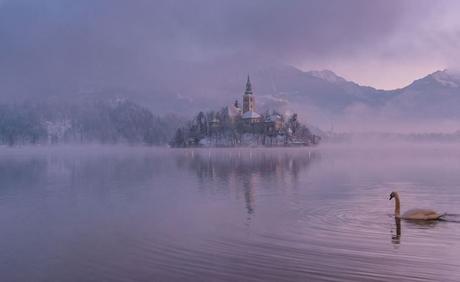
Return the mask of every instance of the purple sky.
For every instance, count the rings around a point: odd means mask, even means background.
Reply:
[[[369,1],[365,0],[349,1],[337,0],[323,1],[233,0],[229,1],[211,0],[158,1],[136,0],[0,0],[0,82],[5,88],[12,84],[24,87],[34,79],[53,79],[60,75],[75,78],[77,84],[87,79],[96,79],[108,85],[115,81],[125,80],[129,84],[132,79],[151,75],[160,70],[157,62],[178,61],[215,61],[227,57],[274,61],[292,64],[305,70],[318,69],[330,69],[350,80],[363,84],[385,89],[391,89],[407,85],[413,80],[439,69],[458,67],[460,44],[460,1]]]

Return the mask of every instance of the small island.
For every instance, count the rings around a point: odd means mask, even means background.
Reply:
[[[177,129],[175,135],[171,141],[169,146],[176,147],[224,147],[247,146],[308,146],[317,145],[321,138],[311,132],[307,126],[301,124],[296,113],[286,116],[273,110],[267,110],[264,115],[256,112],[255,98],[249,76],[248,75],[245,91],[243,97],[243,107],[241,108],[237,99],[232,105],[223,108],[219,111],[200,112],[190,121],[183,127]]]

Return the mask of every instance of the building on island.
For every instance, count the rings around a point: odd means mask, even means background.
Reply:
[[[243,113],[256,111],[255,110],[255,99],[253,94],[252,87],[249,75],[248,76],[246,84],[246,88],[243,97]]]
[[[297,119],[297,113],[287,117],[273,110],[267,110],[263,115],[256,112],[256,101],[249,75],[248,75],[241,107],[238,100],[228,106],[223,108],[219,111],[199,112],[197,116],[183,129],[179,128],[171,144],[178,147],[201,146],[229,146],[254,145],[277,146],[305,145],[305,146],[318,144],[320,138],[310,132],[308,128],[300,124]]]
[[[255,99],[252,89],[252,87],[249,75],[248,76],[246,84],[246,88],[243,97],[243,105],[242,118],[245,122],[253,124],[258,123],[262,121],[262,119],[261,115],[256,112]]]
[[[265,115],[265,118],[260,114],[256,112],[256,101],[251,82],[249,75],[248,75],[244,94],[243,95],[243,104],[242,108],[241,108],[237,99],[233,104],[226,107],[226,112],[229,118],[234,122],[241,119],[243,121],[248,124],[258,124],[271,127],[275,131],[281,128],[283,124],[283,120],[279,114]]]

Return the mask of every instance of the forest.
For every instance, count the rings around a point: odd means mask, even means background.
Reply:
[[[0,144],[12,146],[16,145],[74,143],[82,144],[95,143],[108,144],[123,143],[130,144],[163,145],[167,144],[173,135],[176,128],[182,124],[182,119],[174,115],[157,116],[148,109],[125,99],[110,99],[75,103],[57,102],[52,102],[5,104],[0,104]]]

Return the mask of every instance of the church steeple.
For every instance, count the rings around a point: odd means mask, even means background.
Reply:
[[[247,80],[245,94],[249,94],[247,95],[253,94],[252,89],[252,87],[249,75],[248,74]]]
[[[255,112],[255,98],[253,94],[252,87],[249,75],[248,75],[246,84],[246,88],[243,97],[243,113],[250,112]]]

